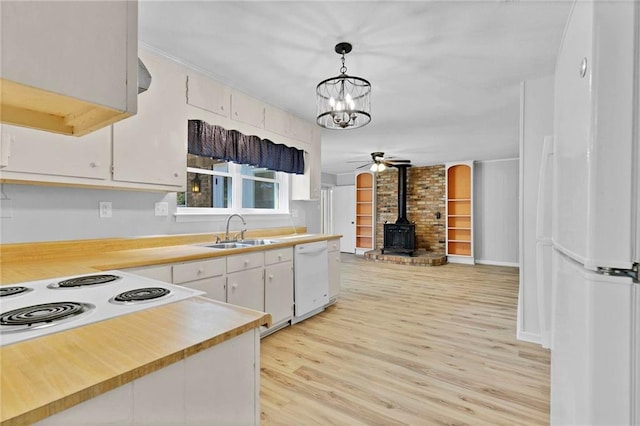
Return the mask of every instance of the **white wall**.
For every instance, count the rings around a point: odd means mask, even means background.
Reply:
[[[482,161],[474,162],[474,253],[476,263],[510,266],[518,266],[519,229],[518,224],[518,180],[519,170],[518,159],[506,159],[508,160]]]
[[[172,215],[165,217],[154,217],[154,206],[156,202],[164,201],[169,203],[169,212],[176,212],[176,193],[141,192],[44,186],[2,184],[2,191],[9,200],[2,200],[2,218],[0,218],[0,243],[9,243],[119,237],[131,237],[151,235],[212,232],[224,231],[226,214],[207,222],[177,223]],[[292,222],[297,226],[307,226],[309,232],[320,232],[320,212],[319,201],[290,201],[291,215],[249,215],[245,217],[248,229],[292,226]],[[98,214],[99,201],[111,201],[113,206],[113,217],[101,219]],[[238,229],[240,223],[234,221],[231,225],[232,230]]]
[[[521,247],[520,288],[518,311],[518,338],[533,342],[541,342],[537,273],[536,244],[536,212],[538,192],[538,178],[541,161],[544,137],[553,134],[553,77],[551,77],[523,82],[521,87],[520,160],[521,164],[520,181],[522,196],[520,208]]]

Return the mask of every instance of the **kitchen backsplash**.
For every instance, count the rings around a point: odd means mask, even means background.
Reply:
[[[151,235],[211,232],[224,231],[226,215],[204,222],[176,222],[173,214],[176,209],[176,193],[147,192],[24,185],[3,184],[1,196],[0,243],[11,243],[121,237],[133,237]],[[246,216],[248,229],[294,226],[306,226],[309,232],[320,232],[320,210],[318,201],[290,201],[290,207],[293,214],[289,216],[276,215],[254,216]],[[99,218],[99,202],[110,202],[112,206],[112,218]],[[168,206],[169,216],[155,216],[155,204],[159,202],[166,202]]]

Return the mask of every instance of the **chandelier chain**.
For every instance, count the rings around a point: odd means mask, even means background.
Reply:
[[[345,65],[345,53],[343,52],[341,57],[342,65],[340,69],[341,74],[345,75],[347,70],[347,68]]]

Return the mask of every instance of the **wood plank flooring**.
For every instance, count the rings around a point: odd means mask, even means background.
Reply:
[[[549,423],[549,352],[537,345],[516,341],[516,308],[518,292],[518,269],[506,267],[455,265],[422,267],[375,263],[352,255],[342,254],[341,296],[336,304],[321,314],[264,338],[261,346],[261,425],[544,425]]]

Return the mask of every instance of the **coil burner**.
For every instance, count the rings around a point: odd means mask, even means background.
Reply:
[[[5,297],[14,296],[26,293],[30,291],[32,291],[32,289],[27,287],[21,286],[3,286],[5,287],[0,287],[0,297]]]
[[[142,303],[150,301],[170,295],[171,291],[165,288],[157,287],[148,287],[144,288],[134,289],[119,294],[111,299],[110,300],[111,303],[121,304],[138,303]]]
[[[92,275],[76,277],[57,282],[48,286],[48,287],[53,289],[62,288],[74,288],[87,286],[100,285],[107,284],[121,279],[121,277],[116,275],[106,274],[101,274],[97,275]]]
[[[79,316],[95,308],[95,305],[86,303],[70,302],[53,302],[22,307],[1,314],[0,319],[0,332],[12,332],[30,330],[58,324],[75,319]]]

